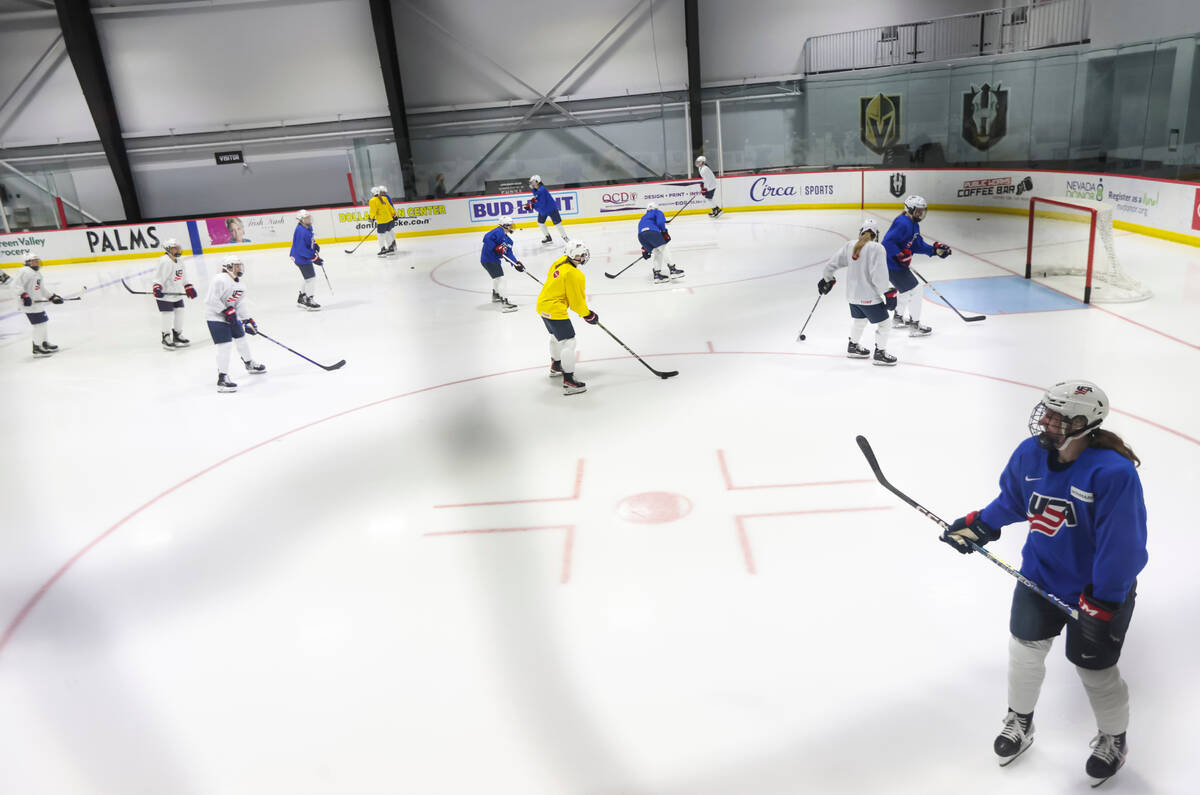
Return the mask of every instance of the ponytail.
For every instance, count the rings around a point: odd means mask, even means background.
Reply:
[[[1096,429],[1088,436],[1088,447],[1113,450],[1131,461],[1136,466],[1140,466],[1140,460],[1128,445],[1116,434],[1110,431],[1102,429]]]
[[[869,230],[862,233],[853,250],[853,256],[856,260],[860,254],[862,249],[868,242],[872,242],[874,240],[874,236]]]

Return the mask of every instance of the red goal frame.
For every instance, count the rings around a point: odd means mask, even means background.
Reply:
[[[1032,251],[1036,205],[1039,203],[1060,206],[1088,213],[1090,217],[1087,260],[1083,303],[1091,304],[1091,297],[1095,247],[1098,218],[1098,212],[1095,208],[1084,205],[1053,199],[1038,197],[1032,197],[1029,202],[1029,206],[1025,279],[1032,279]]]

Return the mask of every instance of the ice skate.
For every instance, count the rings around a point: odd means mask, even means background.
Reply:
[[[396,244],[393,240],[386,249],[384,253],[390,254],[394,254],[396,251]]]
[[[33,343],[32,348],[33,355],[36,357],[42,357],[52,355],[53,351],[52,349],[48,349],[43,347],[37,343]]]
[[[669,265],[669,277],[671,280],[675,280],[684,278],[685,272],[681,269],[676,268],[674,265]]]
[[[932,329],[930,326],[922,325],[919,321],[911,320],[907,322],[906,326],[909,330],[909,337],[921,337],[928,336],[932,333]]]
[[[265,366],[252,360],[248,360],[242,359],[247,372],[251,374],[262,374],[266,372]]]
[[[186,338],[178,331],[173,331],[172,334],[173,342],[177,348],[190,345],[190,340]]]
[[[504,300],[499,294],[499,293],[494,290],[493,289],[492,294],[491,303],[500,303]]]
[[[321,305],[315,302],[315,301],[311,295],[304,295],[303,307],[307,310],[312,311],[316,311],[320,309]]]
[[[893,315],[892,328],[904,328],[908,326],[908,322],[898,311]]]
[[[549,377],[554,378],[563,376],[563,372],[560,361],[556,360],[552,360],[549,370]]]
[[[586,384],[576,379],[573,374],[564,373],[563,378],[563,396],[586,392]]]
[[[1086,762],[1086,773],[1093,779],[1092,788],[1098,787],[1114,775],[1123,766],[1127,752],[1125,731],[1117,735],[1112,735],[1099,732],[1091,742],[1092,752]]]
[[[714,219],[718,217],[723,213],[722,208],[716,206],[711,214]]]
[[[652,273],[652,281],[656,284],[664,284],[671,280],[658,269],[654,269]]]
[[[850,339],[847,348],[847,357],[860,359],[869,358],[871,355],[871,351]]]
[[[42,349],[46,352],[52,354],[56,352],[59,348],[59,346],[50,343],[47,341],[42,343]]]
[[[228,379],[225,373],[219,373],[217,384],[217,390],[219,393],[228,392],[235,392],[237,389],[237,384]]]
[[[170,334],[164,332],[161,335],[161,343],[164,349],[171,350],[175,350],[176,346]]]
[[[999,735],[995,738],[993,748],[1000,766],[1006,766],[1012,762],[1032,744],[1035,732],[1031,713],[1027,714],[1021,714],[1009,709],[1004,722],[1004,727]]]
[[[889,354],[883,349],[877,347],[874,352],[873,360],[873,364],[879,366],[893,366],[897,364],[897,358]]]
[[[503,313],[507,313],[517,311],[518,306],[512,303],[507,298],[501,298],[500,304],[500,308]]]
[[[385,247],[381,247],[377,253],[377,256],[381,256],[380,257],[384,256],[388,254],[388,249]]]
[[[542,240],[541,243],[544,244],[549,244],[553,242],[551,237],[548,233]]]

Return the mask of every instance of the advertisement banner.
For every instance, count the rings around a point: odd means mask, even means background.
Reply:
[[[532,220],[537,222],[537,212],[525,209],[527,201],[531,198],[532,194],[525,196],[486,196],[467,200],[469,219],[470,224],[495,226],[500,216],[511,215],[518,224]],[[579,191],[574,190],[564,191],[550,190],[551,195],[555,202],[561,218],[580,216],[580,206]]]
[[[37,255],[46,263],[67,262],[75,263],[112,261],[143,257],[155,257],[161,254],[163,242],[174,237],[187,250],[190,246],[186,222],[158,222],[132,225],[119,225],[81,229],[55,230],[0,235],[0,267],[20,266],[26,256]]]

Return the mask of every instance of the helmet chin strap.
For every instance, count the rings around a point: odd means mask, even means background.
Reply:
[[[1089,434],[1094,430],[1099,427],[1099,423],[1088,425],[1075,433],[1065,436],[1061,444],[1054,446],[1052,441],[1045,447],[1053,447],[1056,451],[1061,453],[1066,447],[1074,441],[1083,437]]]

